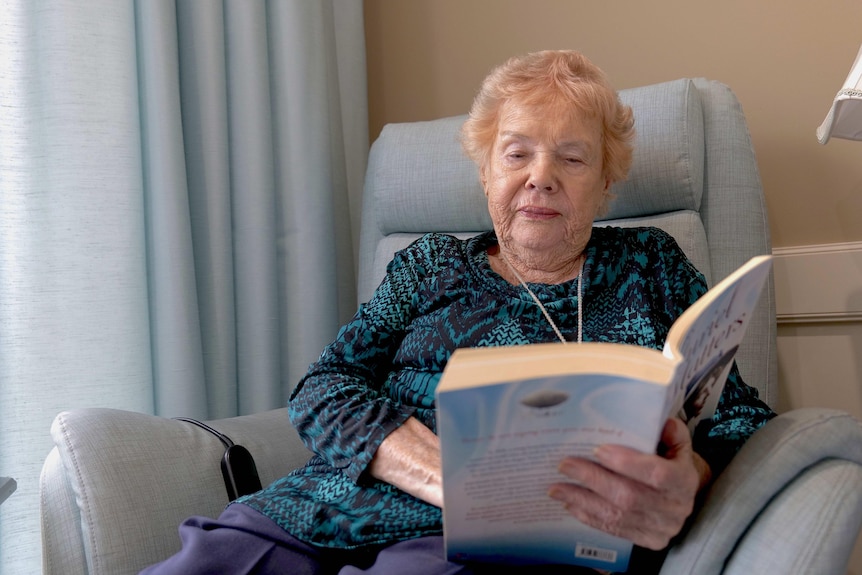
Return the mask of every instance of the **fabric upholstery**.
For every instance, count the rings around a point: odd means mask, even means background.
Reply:
[[[58,450],[54,448],[46,459],[40,479],[40,490],[41,508],[50,512],[50,516],[42,515],[42,534],[44,573],[59,573],[65,571],[71,573],[87,573],[87,568],[80,511]]]
[[[682,79],[645,87],[619,91],[621,101],[632,107],[635,119],[636,138],[632,168],[628,179],[616,185],[612,191],[617,195],[606,218],[610,220],[686,210],[700,211],[704,187],[704,137],[703,114],[699,91],[692,80]]]
[[[704,575],[721,572],[724,564],[732,555],[733,573],[839,573],[846,563],[862,521],[862,425],[848,414],[832,410],[810,408],[795,410],[780,416],[752,437],[713,486],[706,503],[686,538],[671,550],[662,575],[698,573]],[[802,561],[812,569],[779,569],[780,564]],[[798,552],[806,549],[817,554],[815,559]],[[755,537],[751,540],[745,532],[755,525]],[[825,553],[825,544],[835,547],[831,554]],[[776,569],[763,568],[771,563]]]
[[[843,574],[855,541],[853,535],[860,532],[860,513],[862,494],[862,467],[855,463],[832,459],[803,470],[791,483],[781,490],[765,510],[749,526],[744,540],[733,553],[721,573],[732,575],[760,573],[787,573],[819,575],[829,573]]]

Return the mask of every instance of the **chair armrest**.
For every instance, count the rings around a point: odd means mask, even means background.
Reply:
[[[58,448],[54,447],[46,458],[41,472],[39,485],[40,499],[40,510],[43,574],[87,575],[88,573],[81,527],[81,517],[71,485],[60,457]]]
[[[180,522],[190,515],[218,516],[229,501],[219,465],[225,448],[214,435],[189,423],[122,410],[93,408],[63,412],[56,417],[51,429],[55,449],[43,469],[42,518],[45,573],[69,573],[68,557],[71,549],[84,551],[72,555],[85,557],[88,574],[131,574],[178,551],[180,546],[177,529]],[[263,486],[270,483],[306,461],[310,455],[302,445],[289,421],[286,408],[257,414],[209,422],[211,426],[247,448],[253,454]],[[67,525],[66,531],[55,529],[50,525]]]
[[[754,434],[709,491],[704,505],[683,540],[671,549],[661,574],[713,574],[777,572],[843,574],[862,519],[862,424],[849,414],[829,409],[805,408],[780,415]]]

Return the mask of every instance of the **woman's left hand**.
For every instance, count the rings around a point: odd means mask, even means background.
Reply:
[[[708,464],[693,450],[689,431],[681,420],[672,417],[665,425],[661,439],[663,455],[651,455],[618,445],[602,445],[595,450],[596,462],[574,457],[564,459],[560,465],[560,472],[576,483],[559,483],[552,485],[549,491],[550,496],[561,501],[572,515],[584,523],[600,530],[632,541],[640,546],[656,550],[666,547],[672,538],[679,533],[693,509],[695,498],[699,490],[709,483],[711,476]]]

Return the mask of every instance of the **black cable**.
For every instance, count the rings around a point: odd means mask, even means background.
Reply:
[[[261,489],[261,485],[255,462],[251,454],[244,446],[236,444],[227,436],[210,426],[200,421],[191,418],[177,417],[175,420],[192,424],[207,431],[218,438],[225,447],[225,451],[221,461],[221,469],[229,501],[232,501],[241,496],[256,492]]]
[[[226,448],[233,446],[234,442],[227,436],[208,425],[200,421],[191,418],[181,417],[176,417],[175,420],[190,423],[208,431],[220,440]]]

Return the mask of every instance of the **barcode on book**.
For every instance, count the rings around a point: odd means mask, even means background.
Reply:
[[[607,549],[596,547],[579,544],[576,544],[575,557],[582,558],[587,558],[614,563],[617,558],[617,552],[612,549]]]

